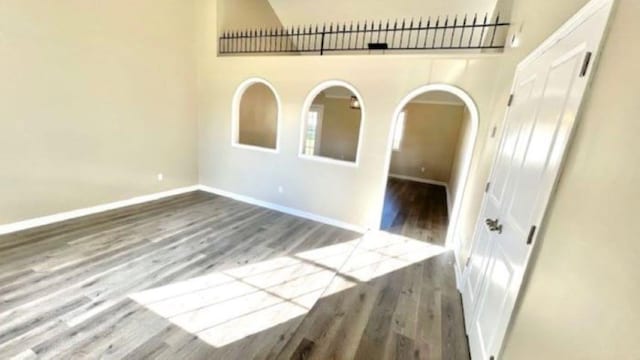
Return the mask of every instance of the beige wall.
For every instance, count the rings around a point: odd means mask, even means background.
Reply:
[[[390,167],[390,174],[414,177],[446,183],[450,183],[452,167],[456,154],[465,106],[419,103],[411,102],[405,108],[405,129],[402,143],[399,151],[393,151]]]
[[[408,91],[426,83],[444,82],[459,86],[471,94],[480,110],[479,133],[461,215],[460,241],[468,248],[498,139],[489,138],[488,130],[494,125],[501,127],[510,87],[516,64],[584,4],[587,0],[573,0],[549,2],[517,0],[514,6],[514,29],[523,28],[522,46],[495,57],[488,55],[448,57],[444,56],[369,56],[364,63],[361,56],[324,57],[320,63],[316,57],[215,59],[215,30],[204,11],[200,12],[199,66],[202,76],[199,119],[201,128],[200,175],[203,183],[358,224],[366,224],[375,216],[370,209],[376,209],[375,193],[379,188],[393,108]],[[640,30],[634,15],[640,13],[639,3],[633,0],[620,0],[591,94],[587,102],[558,189],[550,208],[547,224],[542,230],[530,276],[518,306],[512,332],[506,343],[504,359],[610,359],[634,359],[640,357],[636,343],[637,325],[640,321],[636,304],[640,294],[640,276],[636,261],[639,254],[639,171],[637,165],[640,103],[634,98],[639,93],[640,75],[632,70],[640,59],[634,37]],[[365,122],[362,163],[358,169],[305,161],[295,156],[299,139],[300,107],[306,93],[319,82],[328,78],[342,78],[354,84],[362,93],[369,114]],[[228,124],[223,120],[233,89],[225,85],[245,78],[258,72],[282,90],[285,120],[283,153],[278,157],[235,151],[223,145]],[[233,182],[246,171],[233,165],[240,162],[256,166],[252,170],[273,180],[257,184]],[[285,194],[277,194],[275,186],[284,184]],[[201,0],[200,4],[205,11],[212,0]],[[315,196],[308,196],[308,188],[314,188]]]
[[[504,354],[504,359],[640,359],[638,337],[640,286],[640,271],[637,264],[640,253],[640,189],[640,169],[638,165],[640,126],[638,119],[640,107],[637,97],[640,92],[640,74],[634,70],[640,62],[640,49],[634,39],[640,31],[637,16],[640,12],[640,2],[633,0],[619,0],[614,14],[609,35],[590,92],[586,101],[556,194],[550,206],[527,283],[523,292]],[[587,1],[581,0],[564,1],[552,3],[516,0],[513,17],[523,26],[524,52],[539,42]]]
[[[261,83],[255,83],[245,90],[240,102],[239,116],[238,139],[240,144],[250,145],[268,148],[275,149],[277,144],[277,125],[278,111],[277,102],[275,96],[269,87]]]
[[[465,167],[468,160],[473,154],[469,154],[467,150],[474,140],[472,126],[472,118],[469,109],[465,106],[463,110],[462,119],[458,137],[458,141],[455,147],[456,151],[451,168],[451,172],[449,184],[449,196],[452,198],[448,199],[450,204],[455,204],[458,199],[458,196],[463,196],[463,194],[458,194],[463,181],[463,177],[465,173]],[[461,224],[461,226],[469,226],[466,224],[472,224],[471,220],[466,223]]]
[[[283,25],[268,1],[262,0],[219,0],[217,8],[211,9],[213,14],[218,14],[218,23],[221,30],[240,30],[261,28],[265,27],[272,28],[279,28]]]
[[[380,20],[409,18],[413,17],[417,20],[421,16],[425,19],[429,16],[439,16],[473,14],[477,13],[482,15],[493,12],[497,0],[406,0],[396,0],[391,3],[387,0],[351,0],[347,1],[333,0],[323,0],[320,5],[309,7],[310,2],[298,0],[269,0],[275,11],[286,26],[306,24],[316,24],[342,22]]]
[[[93,1],[54,0],[2,0],[0,8],[0,224],[4,224],[129,198],[197,183],[196,144],[193,2],[179,0]],[[164,183],[157,180],[157,173],[164,173]]]
[[[217,57],[215,0],[198,0],[198,43],[200,158],[200,182],[206,185],[328,217],[364,227],[378,226],[386,173],[385,164],[393,113],[403,97],[422,85],[441,82],[460,87],[469,93],[480,108],[479,138],[475,150],[479,154],[486,144],[489,117],[494,105],[494,80],[500,56],[491,54],[463,55],[370,55],[364,62],[362,56],[228,57]],[[358,168],[309,160],[298,156],[302,121],[302,105],[307,95],[315,86],[329,79],[339,79],[351,83],[362,95],[366,110],[361,146],[361,156]],[[231,148],[230,143],[230,103],[237,84],[253,76],[260,76],[271,82],[279,93],[283,104],[281,135],[281,151],[278,155]],[[472,179],[480,177],[480,181],[470,181],[466,191],[472,197],[482,196],[486,178],[475,163],[476,172],[472,174]],[[284,189],[283,194],[278,191],[279,185]],[[474,163],[480,159],[474,155]],[[313,188],[313,197],[308,190]]]
[[[361,111],[350,108],[350,99],[336,98],[326,97],[321,94],[314,100],[313,104],[323,106],[323,114],[320,144],[320,151],[319,156],[327,157],[340,160],[356,162],[356,160],[361,121]]]

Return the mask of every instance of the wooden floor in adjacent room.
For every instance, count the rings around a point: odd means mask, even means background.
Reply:
[[[389,177],[387,186],[381,228],[385,231],[428,242],[432,244],[444,246],[447,230],[448,221],[447,198],[446,188],[442,186]]]
[[[0,237],[0,358],[32,359],[368,359],[469,359],[460,299],[455,287],[452,254],[439,246],[382,232],[371,232],[364,235],[200,192],[196,192]]]

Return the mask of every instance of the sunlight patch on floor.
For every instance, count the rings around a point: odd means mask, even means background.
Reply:
[[[447,251],[441,247],[383,232],[369,232],[358,239],[213,273],[130,295],[135,301],[213,346],[221,347],[306,314],[320,298],[346,290],[361,282],[365,282],[440,254]]]

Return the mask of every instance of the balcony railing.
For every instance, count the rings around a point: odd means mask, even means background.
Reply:
[[[404,19],[400,21],[359,22],[346,24],[313,25],[285,28],[263,29],[253,29],[238,31],[224,31],[219,40],[219,53],[226,55],[255,54],[290,54],[294,55],[315,54],[324,55],[332,53],[381,53],[462,50],[504,50],[509,23],[501,20],[498,14],[493,20],[486,15],[480,19],[477,15],[465,17],[442,17],[422,19]]]

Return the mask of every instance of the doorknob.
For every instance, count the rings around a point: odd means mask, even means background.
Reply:
[[[499,224],[499,219],[491,220],[493,219],[486,219],[485,222],[490,231],[494,232],[498,232],[500,235],[502,232],[502,224]]]

